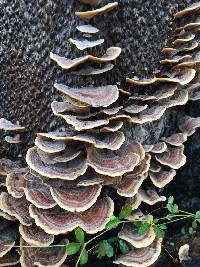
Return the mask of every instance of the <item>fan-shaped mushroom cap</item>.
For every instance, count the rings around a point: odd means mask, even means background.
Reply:
[[[164,99],[162,103],[168,107],[166,108],[169,108],[175,106],[184,105],[188,102],[188,98],[189,99],[187,90],[179,90],[175,92],[174,95],[165,100]]]
[[[185,34],[177,38],[174,42],[175,46],[177,44],[178,45],[179,44],[183,44],[188,42],[194,39],[195,38],[195,34],[186,32]]]
[[[166,201],[166,197],[164,196],[159,196],[156,191],[152,189],[144,190],[140,188],[138,192],[139,195],[142,201],[149,205],[153,205],[159,202],[161,202]]]
[[[21,172],[27,170],[24,168],[20,168],[20,167],[17,163],[5,158],[1,158],[0,161],[0,175],[3,175],[4,176],[8,174],[9,173],[16,173]]]
[[[105,175],[112,176],[110,177],[120,176],[127,172],[133,171],[134,167],[139,164],[140,156],[137,154],[132,152],[125,149],[120,153],[116,155],[116,153],[112,153],[111,151],[106,151],[101,149],[97,149],[89,146],[88,151],[88,165],[92,167],[98,173]]]
[[[173,64],[171,63],[177,63],[181,62],[186,59],[190,59],[193,57],[190,55],[176,55],[170,58],[167,58],[160,61],[161,64],[169,63]]]
[[[56,204],[56,203],[52,197],[50,190],[50,189],[40,178],[35,176],[31,174],[28,174],[27,177],[26,187],[24,188],[24,192],[26,196],[26,199],[32,203],[37,207],[43,209],[47,209],[52,208],[57,205]]]
[[[97,200],[97,199],[101,192],[102,187],[99,183],[98,185],[78,187],[76,188],[57,188],[51,187],[51,193],[53,198],[58,205],[65,210],[73,212],[81,212],[86,210],[90,208]]]
[[[79,101],[93,107],[106,107],[110,105],[115,102],[118,98],[119,94],[117,86],[113,85],[109,85],[100,87],[94,87],[72,88],[62,84],[55,83],[54,87],[58,90],[60,91],[71,98]]]
[[[90,111],[90,107],[79,107],[74,105],[67,102],[63,102],[53,101],[51,104],[51,108],[54,114],[57,115],[60,113],[69,112],[73,112],[78,114],[87,113]]]
[[[133,248],[126,254],[121,256],[116,260],[113,262],[116,264],[122,264],[126,266],[142,267],[144,266],[146,267],[152,265],[158,258],[161,252],[161,249],[162,239],[158,238],[160,239],[156,239],[150,246],[143,248]]]
[[[46,232],[37,226],[36,225],[26,226],[20,224],[19,229],[20,234],[24,241],[28,243],[29,244],[36,246],[49,246],[54,240],[54,236],[52,235],[47,234]]]
[[[145,157],[145,151],[142,145],[137,141],[133,141],[131,142],[127,145],[125,149],[127,153],[131,152],[136,154],[140,156],[140,161],[142,161]]]
[[[77,30],[83,33],[87,33],[92,34],[99,32],[99,31],[100,30],[95,27],[89,24],[85,24],[87,25],[81,25],[76,27]]]
[[[78,75],[85,76],[92,75],[96,75],[104,73],[109,71],[113,69],[114,65],[112,64],[107,64],[103,67],[95,68],[91,66],[82,67],[81,69],[73,72],[73,74]]]
[[[185,85],[192,81],[194,79],[196,72],[196,70],[195,69],[191,69],[187,68],[189,69],[182,69],[180,70],[176,73],[169,75],[169,77],[155,77],[151,79],[143,80],[138,80],[127,78],[126,81],[130,83],[132,83],[136,85],[149,85],[158,82],[168,82],[177,83],[181,85]],[[186,51],[185,49],[184,51]]]
[[[28,165],[29,165],[31,169],[43,176],[51,178],[56,178],[69,180],[73,180],[82,175],[86,172],[88,166],[87,163],[86,159],[82,157],[77,158],[69,162],[65,163],[59,163],[51,165],[47,165],[43,163],[38,153],[37,154],[37,149],[38,148],[34,147],[28,150],[26,156],[26,161]]]
[[[160,142],[158,143],[153,145],[153,146],[150,152],[155,153],[162,153],[166,151],[167,147],[168,146],[164,143],[166,142]]]
[[[186,245],[182,245],[179,249],[178,253],[179,259],[181,263],[184,261],[189,261],[193,258],[189,257],[189,252],[190,248],[188,244],[184,244]]]
[[[142,235],[138,233],[138,229],[133,225],[125,223],[121,231],[118,233],[118,237],[130,243],[133,247],[138,248],[148,247],[148,246],[152,244],[156,237],[155,234],[153,227],[150,227],[148,231],[144,234]]]
[[[149,106],[147,105],[143,105],[143,106],[135,104],[131,104],[133,105],[130,105],[123,109],[125,111],[128,113],[134,114],[139,113],[144,110]]]
[[[183,166],[186,162],[186,157],[183,153],[184,149],[184,146],[179,147],[173,148],[168,151],[163,153],[163,154],[156,155],[155,157],[157,161],[164,165],[166,165],[174,169],[178,169]]]
[[[187,135],[183,133],[175,133],[168,137],[162,137],[162,140],[167,143],[174,146],[179,146],[183,145],[183,143],[187,141]]]
[[[149,176],[152,182],[156,187],[161,188],[165,187],[168,183],[172,181],[176,174],[176,171],[173,169],[169,170],[171,171],[167,171],[161,170],[161,171],[156,173],[150,172],[149,171]]]
[[[187,31],[194,29],[198,29],[200,25],[200,19],[198,16],[197,19],[193,22],[188,23],[181,27],[176,28],[176,31],[188,30]]]
[[[75,15],[84,20],[84,21],[88,21],[94,17],[94,16],[106,13],[107,12],[112,10],[118,6],[118,2],[112,2],[114,3],[110,3],[98,9],[93,10],[89,11],[81,12],[75,12]]]
[[[111,120],[108,125],[101,128],[100,127],[100,132],[113,132],[117,131],[122,128],[123,124],[123,123],[122,121],[112,120]]]
[[[21,224],[26,225],[31,225],[32,221],[29,214],[28,207],[29,203],[28,202],[25,198],[20,198],[18,199],[13,197],[9,195],[5,192],[2,192],[0,195],[0,209],[19,220]]]
[[[6,180],[6,185],[8,193],[12,195],[13,197],[17,198],[21,198],[24,194],[23,188],[25,187],[25,172],[21,172],[23,173],[11,173],[7,175]]]
[[[7,254],[0,258],[0,267],[9,266],[9,267],[15,265],[17,265],[18,264],[20,259],[19,258],[19,254],[16,252],[10,251],[12,252],[8,252]]]
[[[104,39],[94,40],[90,41],[92,40],[83,39],[85,40],[74,39],[70,38],[69,41],[73,44],[80,50],[84,50],[86,49],[95,47],[102,44],[103,42],[104,44]]]
[[[132,197],[127,199],[127,204],[131,206],[133,210],[139,209],[138,208],[142,202],[142,200],[139,194],[137,193],[136,195]]]
[[[59,246],[50,247],[46,248],[26,247],[27,243],[22,240],[21,241],[21,252],[20,263],[22,267],[31,267],[35,266],[44,267],[59,267],[63,264],[67,257],[67,252],[66,247],[69,242],[68,240],[64,240],[57,245]]]
[[[138,116],[132,117],[132,121],[133,123],[142,124],[149,122],[152,122],[161,118],[167,109],[165,105],[161,104],[155,104],[157,105],[153,105],[141,112]]]
[[[142,176],[131,178],[126,177],[126,175],[125,175],[117,186],[117,193],[122,196],[127,197],[131,197],[135,196],[143,182],[146,177],[144,175]]]
[[[111,47],[109,48],[108,48],[105,54],[101,57],[96,57],[91,55],[87,55],[79,58],[71,59],[70,59],[56,55],[51,52],[50,54],[50,58],[53,60],[61,67],[68,70],[81,64],[87,61],[98,62],[96,63],[108,62],[114,60],[119,56],[121,52],[121,48],[117,47]]]
[[[200,2],[196,2],[198,3],[194,3],[190,5],[190,6],[180,11],[175,14],[175,17],[178,18],[182,17],[186,15],[190,15],[190,13],[197,12],[199,12],[200,10]]]
[[[200,126],[200,117],[195,118],[193,117],[188,116],[184,116],[180,121],[178,125],[180,131],[186,134],[188,135],[186,136],[190,136],[195,132],[196,128],[199,128]]]
[[[186,52],[194,50],[199,47],[199,43],[196,41],[191,42],[193,43],[189,43],[181,45],[176,49],[176,52]]]
[[[0,130],[11,131],[24,131],[25,129],[26,128],[19,125],[16,124],[16,125],[9,121],[3,118],[0,118]]]
[[[82,3],[89,4],[92,6],[98,6],[101,2],[103,0],[80,0]]]
[[[3,224],[2,220],[1,222],[1,227],[2,225],[0,232],[0,258],[7,254],[12,248],[15,244],[15,239],[16,229],[10,226],[7,223]]]
[[[129,100],[133,100],[136,101],[134,100],[138,101],[149,102],[153,102],[157,100],[158,99],[154,96],[150,95],[135,95],[137,96],[133,95],[129,97]]]
[[[11,221],[15,221],[17,219],[15,217],[11,216],[5,212],[4,212],[0,210],[0,217],[1,217],[7,220]]]
[[[102,109],[104,110],[100,111],[101,114],[101,112],[108,115],[114,115],[118,113],[123,107],[124,106],[117,106],[119,107],[110,108]]]
[[[40,149],[45,152],[50,153],[54,153],[59,152],[64,150],[66,146],[65,142],[61,141],[52,141],[42,140],[41,138],[37,137],[36,137],[35,141],[35,145]]]
[[[156,172],[156,173],[160,171],[161,170],[161,166],[160,165],[157,161],[153,160],[151,160],[149,170],[152,172]]]
[[[18,144],[22,142],[20,139],[20,135],[18,134],[12,137],[13,136],[5,136],[4,140],[9,143],[12,144]]]
[[[51,209],[52,210],[42,210],[37,208],[32,205],[30,207],[30,212],[31,216],[35,219],[35,223],[43,229],[47,233],[56,235],[69,232],[79,226],[85,231],[90,234],[94,234],[104,229],[105,226],[108,222],[110,217],[113,213],[114,208],[114,204],[112,200],[108,197],[99,200],[88,210],[80,213],[72,213],[70,212]]]

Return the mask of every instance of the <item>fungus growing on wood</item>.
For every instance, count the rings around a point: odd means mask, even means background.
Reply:
[[[101,128],[100,127],[100,132],[113,132],[117,131],[122,128],[122,127],[124,123],[121,121],[114,120],[110,121],[108,125]]]
[[[45,266],[52,267],[60,267],[65,261],[67,257],[67,253],[66,246],[68,245],[69,241],[65,239],[58,244],[58,246],[43,248],[27,247],[28,244],[22,239],[21,240],[20,244],[21,246],[21,250],[20,263],[22,267],[40,266],[41,267]]]
[[[116,59],[121,53],[121,48],[117,47],[112,47],[108,48],[105,54],[101,57],[97,57],[90,55],[83,56],[79,58],[71,59],[70,59],[56,55],[51,52],[50,54],[50,58],[53,60],[61,67],[68,70],[72,68],[76,67],[81,64],[87,61],[95,62],[100,63],[112,61]]]
[[[32,203],[37,207],[43,209],[47,209],[52,208],[57,205],[56,204],[56,203],[52,197],[49,186],[48,186],[44,183],[40,177],[30,174],[27,175],[27,180],[26,185],[24,189],[24,192],[27,200]]]
[[[138,194],[141,199],[141,201],[149,205],[153,205],[159,202],[161,202],[166,201],[166,197],[164,196],[159,196],[155,190],[151,189],[149,189],[145,190],[140,188],[138,191]]]
[[[181,147],[172,148],[162,154],[158,154],[155,156],[156,160],[162,164],[170,167],[174,169],[178,169],[184,165],[185,165],[186,161],[186,157],[183,153],[184,149],[184,146],[179,146]]]
[[[161,100],[163,101],[159,103],[164,103],[162,104],[167,106],[167,108],[168,108],[181,105],[185,105],[188,101],[189,97],[188,96],[188,92],[189,91],[181,89],[183,90],[177,90],[174,94],[174,95],[165,100]]]
[[[69,87],[63,84],[61,84],[55,83],[54,87],[61,92],[66,96],[73,100],[74,99],[79,102],[83,103],[87,106],[96,107],[107,107],[113,103],[117,100],[119,96],[119,92],[117,86],[113,85],[109,85],[100,87],[93,87],[73,88]]]
[[[101,74],[109,71],[113,69],[114,65],[112,64],[107,64],[103,67],[95,68],[91,66],[82,67],[80,70],[74,71],[73,70],[73,74],[78,75],[84,76],[95,75]]]
[[[153,160],[151,160],[149,170],[152,172],[159,172],[161,170],[161,166],[160,165],[157,161]]]
[[[80,50],[84,50],[86,49],[95,47],[100,45],[104,43],[104,39],[92,40],[82,39],[84,40],[74,39],[70,38],[69,41],[73,44]]]
[[[183,143],[187,141],[187,135],[183,133],[175,133],[168,137],[163,137],[161,138],[164,142],[174,146],[179,146],[183,145]]]
[[[178,37],[174,42],[175,45],[182,44],[186,43],[194,39],[195,38],[195,34],[186,32],[185,33]]]
[[[93,206],[101,192],[102,187],[99,183],[98,185],[85,186],[81,186],[74,188],[59,188],[51,187],[51,193],[53,198],[58,205],[65,210],[72,212],[80,212],[85,211],[91,207]]]
[[[182,10],[177,12],[175,15],[176,18],[180,18],[184,16],[189,15],[192,13],[195,13],[200,11],[200,2],[196,2],[198,3],[194,3],[190,5],[190,6]]]
[[[180,131],[184,133],[188,136],[191,136],[196,130],[196,129],[200,127],[200,117],[195,118],[193,117],[188,116],[184,116],[179,122],[178,126]]]
[[[36,137],[35,141],[35,145],[41,150],[47,153],[53,153],[60,152],[64,150],[66,146],[65,142],[61,141],[50,141],[44,140],[38,137]]]
[[[100,30],[95,27],[89,24],[85,24],[87,25],[81,25],[76,27],[77,30],[83,33],[94,34],[98,32],[100,32],[98,31]]]
[[[156,237],[155,234],[153,227],[150,227],[146,234],[142,234],[142,235],[138,233],[138,229],[134,225],[126,223],[118,234],[118,236],[119,238],[124,240],[131,244],[133,247],[138,248],[142,248],[147,247],[152,244]]]
[[[97,149],[89,146],[88,151],[88,165],[92,167],[98,173],[105,175],[112,176],[110,177],[120,176],[127,172],[133,171],[133,170],[140,160],[140,155],[137,154],[133,152],[127,150],[126,148],[118,152],[117,154],[110,151],[106,151],[101,149]]]
[[[25,176],[26,172],[20,172],[18,173],[9,173],[6,177],[6,185],[8,193],[12,195],[12,196],[16,198],[20,198],[23,197],[24,193],[23,189],[24,189],[26,183],[25,178]]]
[[[149,176],[152,182],[156,187],[161,188],[165,187],[168,183],[172,181],[176,174],[176,171],[174,169],[170,169],[170,171],[165,171],[161,169],[161,171],[157,172],[151,172],[150,170],[149,175]]]
[[[197,19],[193,22],[188,23],[181,27],[176,28],[176,32],[177,30],[178,32],[183,30],[188,31],[190,31],[194,29],[198,29],[200,25],[200,19],[198,16]]]
[[[153,146],[150,151],[152,153],[159,154],[165,152],[167,148],[167,144],[166,146],[165,142],[160,142],[158,143],[153,145]]]
[[[11,196],[7,193],[6,192],[2,192],[0,195],[0,209],[7,213],[11,216],[15,217],[16,219],[20,221],[21,224],[26,225],[28,226],[32,224],[32,220],[30,217],[28,209],[29,202],[24,198],[18,198],[18,199]]]
[[[0,118],[0,130],[11,131],[25,131],[25,127],[23,127],[17,124],[13,124],[13,123],[3,118]]]
[[[191,59],[193,57],[190,55],[175,55],[169,58],[164,59],[160,61],[161,64],[170,63],[168,64],[178,63],[183,61],[187,59]]]
[[[51,165],[44,164],[41,159],[37,151],[37,147],[33,147],[28,150],[26,156],[26,161],[30,168],[41,175],[50,178],[58,178],[68,180],[73,180],[80,176],[84,174],[87,169],[87,161],[84,157],[79,157],[69,162],[65,163],[59,163]]]
[[[132,114],[136,114],[141,112],[147,108],[149,106],[147,105],[141,105],[134,104],[130,105],[123,109],[125,111],[128,113]]]
[[[80,107],[76,105],[71,104],[67,102],[63,102],[53,101],[51,104],[51,108],[54,114],[57,115],[61,113],[70,112],[77,113],[75,114],[80,114],[89,113],[90,111],[90,107]]]
[[[0,265],[1,267],[6,266],[13,266],[18,264],[20,260],[19,255],[19,253],[12,251],[9,252],[5,255],[2,257],[0,257]]]
[[[112,10],[118,6],[118,2],[112,2],[114,3],[110,3],[100,8],[94,10],[82,12],[75,12],[75,15],[82,19],[82,20],[87,21],[88,21],[94,17],[94,16],[106,13],[107,12]]]
[[[111,215],[113,215],[114,205],[113,201],[108,197],[97,200],[96,202],[91,208],[84,212],[74,213],[66,211],[62,211],[58,209],[42,210],[35,207],[31,205],[29,210],[32,218],[34,219],[36,224],[40,227],[47,233],[56,235],[66,233],[73,230],[79,226],[85,231],[90,234],[94,234],[98,232],[103,230],[108,222]]]
[[[52,244],[54,240],[54,236],[52,235],[47,234],[46,232],[37,226],[33,224],[34,225],[28,226],[27,226],[20,224],[19,228],[19,232],[24,241],[28,243],[29,244],[36,246],[48,246]]]
[[[4,140],[8,143],[13,144],[19,144],[23,141],[20,140],[20,135],[18,134],[12,137],[13,136],[5,136]]]
[[[126,254],[121,256],[113,262],[116,264],[122,264],[125,266],[133,266],[137,267],[146,266],[146,267],[152,265],[158,258],[161,252],[161,249],[162,239],[158,238],[152,244],[147,247],[143,248],[131,248],[131,250]]]

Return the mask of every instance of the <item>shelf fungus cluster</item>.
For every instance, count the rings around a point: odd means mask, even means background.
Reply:
[[[17,124],[13,124],[13,123],[9,121],[4,118],[0,118],[0,130],[2,130],[6,132],[9,132],[9,135],[6,135],[4,139],[7,143],[14,144],[19,144],[21,143],[20,136],[19,132],[24,132],[26,130],[25,127],[20,126],[17,122]]]
[[[167,109],[175,106],[184,105],[189,101],[200,100],[198,77],[199,51],[195,41],[199,24],[193,21],[178,29],[174,46],[163,49],[167,57],[160,62],[166,65],[166,71],[151,79],[144,79],[140,80],[127,78],[127,83],[133,86],[143,86],[150,88],[145,90],[146,94],[134,94],[134,89],[127,91],[114,84],[99,85],[84,87],[72,87],[58,82],[53,85],[63,97],[63,101],[53,101],[51,105],[53,114],[62,120],[66,130],[36,134],[35,145],[27,151],[26,160],[28,167],[22,168],[19,164],[6,159],[0,159],[0,216],[1,220],[0,233],[0,266],[11,266],[20,262],[22,267],[43,266],[60,267],[67,258],[66,249],[61,245],[69,242],[62,237],[80,226],[87,234],[94,234],[103,230],[114,212],[114,200],[106,193],[108,187],[115,191],[119,198],[132,206],[133,212],[127,219],[131,222],[125,224],[119,232],[119,238],[125,240],[130,248],[128,254],[120,256],[113,262],[122,266],[150,266],[158,259],[161,249],[162,240],[156,236],[152,226],[145,235],[139,235],[131,221],[141,218],[150,222],[153,218],[149,215],[145,215],[138,209],[142,203],[152,205],[166,200],[165,196],[160,196],[157,191],[164,187],[174,179],[177,170],[185,164],[184,144],[200,125],[200,118],[185,116],[179,123],[179,131],[167,136],[163,136],[154,144],[142,144],[135,140],[129,140],[125,137],[124,130],[127,124],[141,124],[150,123],[161,118]],[[120,56],[121,48],[112,46],[108,48],[102,56],[88,55],[77,58],[66,58],[52,52],[49,57],[64,70],[76,75],[96,75],[107,72],[114,68],[114,62]],[[82,34],[94,35],[100,30],[88,23],[93,17],[114,10],[118,5],[117,1],[100,7],[102,0],[79,0],[85,4],[89,4],[95,8],[91,11],[76,12],[76,16],[86,22],[76,28]],[[89,39],[70,39],[71,44],[80,50],[99,46],[104,42],[103,38],[93,42]],[[12,124],[4,119],[0,119],[0,129],[24,131],[24,127]],[[186,16],[192,12],[200,13],[200,5],[198,4],[177,13],[176,17]],[[118,105],[121,94],[127,98],[126,106]],[[13,248],[18,239],[21,247],[19,253]],[[90,62],[101,63],[99,67],[93,68]],[[49,246],[46,250],[41,246]],[[52,248],[52,244],[59,245]]]

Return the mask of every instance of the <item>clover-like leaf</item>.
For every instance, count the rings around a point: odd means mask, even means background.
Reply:
[[[75,232],[76,240],[82,244],[84,243],[84,241],[85,235],[83,230],[79,227],[75,230]]]
[[[66,247],[66,250],[68,255],[73,255],[77,253],[80,249],[81,248],[81,244],[80,243],[73,242],[69,243]]]
[[[124,219],[128,217],[132,212],[132,206],[127,204],[128,205],[123,206],[121,210],[119,215],[119,219]]]
[[[142,235],[146,234],[151,226],[151,224],[147,222],[142,222],[138,230],[138,232],[141,236]]]
[[[86,249],[84,247],[84,251],[83,249],[81,256],[80,257],[80,265],[85,265],[88,261],[88,253]]]
[[[109,244],[107,240],[103,240],[102,242],[104,246],[106,254],[106,256],[110,258],[114,256],[114,250],[111,244]]]
[[[109,230],[116,228],[117,228],[120,222],[120,221],[117,217],[113,216],[111,216],[110,220],[106,225],[106,229]]]
[[[127,254],[129,250],[129,248],[127,244],[124,240],[119,240],[118,242],[119,244],[119,248],[122,254]]]

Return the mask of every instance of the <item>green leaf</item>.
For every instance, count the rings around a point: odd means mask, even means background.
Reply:
[[[192,222],[192,228],[195,229],[197,228],[197,221],[196,220]]]
[[[195,215],[195,218],[199,220],[200,220],[200,211],[197,211]]]
[[[98,250],[98,258],[105,257],[106,253],[104,245],[102,241],[100,243],[99,241]]]
[[[73,255],[77,253],[80,249],[81,248],[81,244],[79,243],[72,242],[70,243],[66,246],[66,250],[68,255]]]
[[[114,236],[109,238],[108,239],[107,241],[111,244],[117,241],[118,239],[118,238]]]
[[[114,256],[114,252],[113,247],[109,244],[107,240],[104,240],[102,241],[104,246],[107,257],[111,258],[112,257]]]
[[[140,226],[138,230],[138,232],[141,236],[142,235],[146,234],[151,226],[151,224],[147,222],[143,222]]]
[[[86,249],[84,249],[81,255],[80,260],[80,265],[83,265],[87,263],[88,261],[88,251],[87,253]]]
[[[106,229],[109,230],[116,228],[117,228],[120,222],[120,221],[117,217],[113,216],[111,216],[110,220],[106,225]]]
[[[119,215],[119,219],[124,219],[128,217],[132,212],[132,206],[130,205],[126,205],[124,206],[123,206]]]
[[[179,212],[179,209],[177,204],[174,204],[173,207],[173,212],[174,214]]]
[[[190,226],[188,230],[189,234],[193,234],[194,232],[193,228],[191,227]]]
[[[173,204],[174,202],[174,197],[172,196],[171,195],[168,199],[168,204]]]
[[[186,234],[186,230],[185,227],[183,227],[181,228],[181,232],[184,236]]]
[[[84,239],[85,235],[83,230],[82,229],[78,227],[75,231],[76,240],[80,242],[82,244],[84,244]]]
[[[162,238],[164,238],[165,234],[165,231],[159,226],[155,225],[153,226],[154,230],[154,231],[157,237]]]
[[[122,254],[127,254],[129,250],[129,248],[127,244],[124,240],[120,240],[118,241],[120,250]]]
[[[173,205],[170,203],[169,202],[166,206],[169,212],[173,213]]]
[[[167,230],[167,226],[163,224],[164,225],[159,225],[159,228],[163,230]]]

